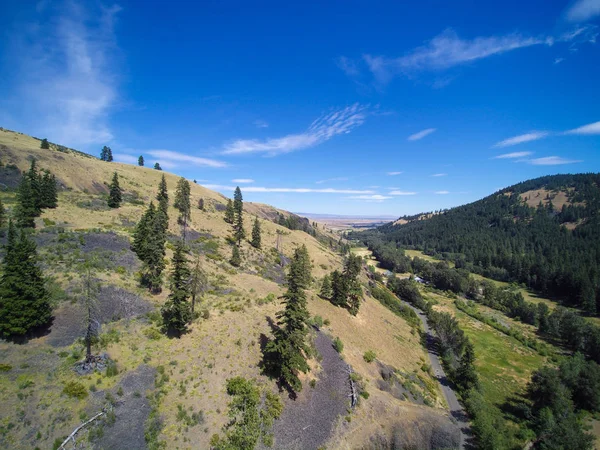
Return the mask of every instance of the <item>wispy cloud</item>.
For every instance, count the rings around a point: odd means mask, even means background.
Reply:
[[[167,150],[158,149],[156,150],[148,150],[143,153],[149,154],[158,160],[162,167],[165,163],[173,167],[177,167],[178,163],[185,163],[200,166],[216,168],[228,167],[225,162],[207,158],[197,157],[178,152]]]
[[[403,173],[402,171],[394,171],[390,172],[387,172],[387,175],[390,176],[395,176],[399,175]]]
[[[584,162],[581,160],[576,160],[568,159],[557,156],[551,156],[547,157],[544,157],[527,160],[526,162],[533,165],[561,165],[577,163]]]
[[[409,136],[408,139],[410,141],[416,141],[422,139],[436,131],[436,128],[428,128],[423,130]]]
[[[567,19],[572,22],[584,22],[589,20],[599,15],[600,15],[600,0],[578,0],[571,5],[567,11],[566,14]]]
[[[124,163],[129,164],[136,164],[137,166],[138,161],[138,157],[133,156],[131,155],[120,153],[115,153],[114,155],[114,159],[115,161]]]
[[[435,173],[437,174],[432,174],[431,177],[442,177],[447,176],[447,173]]]
[[[363,195],[351,196],[347,197],[350,199],[354,199],[368,201],[377,202],[381,202],[388,199],[393,198],[389,196],[385,196],[378,194],[374,194],[372,195]]]
[[[600,121],[566,131],[565,134],[586,135],[596,135],[600,134]]]
[[[356,77],[360,75],[360,72],[355,61],[345,56],[341,56],[335,59],[336,64],[348,77]]]
[[[522,152],[516,152],[508,153],[500,155],[493,157],[493,159],[512,159],[523,158],[531,155],[533,153],[529,151],[524,151]]]
[[[331,178],[320,180],[315,182],[315,184],[322,184],[330,182],[342,181],[346,181],[350,178],[346,177],[333,177],[335,178]]]
[[[384,84],[390,81],[392,77],[398,74],[410,75],[425,71],[440,71],[488,57],[531,46],[552,43],[546,38],[525,36],[517,33],[501,36],[478,37],[473,39],[461,39],[454,30],[448,29],[421,46],[402,56],[395,58],[381,56],[363,55],[364,61],[378,82]]]
[[[252,179],[233,179],[230,181],[234,183],[245,184],[254,183],[254,180]]]
[[[272,156],[316,146],[331,139],[335,136],[349,133],[355,128],[363,124],[366,118],[368,106],[356,104],[324,114],[313,122],[305,132],[297,134],[292,134],[277,138],[270,138],[265,140],[251,139],[240,139],[226,145],[223,151],[224,154],[239,154],[264,153]]]
[[[499,148],[517,145],[522,143],[529,142],[542,139],[548,136],[550,134],[545,131],[533,131],[528,133],[512,137],[497,143],[492,147]]]
[[[393,190],[388,193],[388,194],[394,196],[407,196],[416,195],[417,193],[418,192],[407,191],[397,190]]]
[[[243,192],[268,193],[313,193],[336,194],[375,194],[375,192],[371,190],[341,189],[325,188],[327,189],[299,188],[275,187],[265,187],[247,186],[249,187],[244,187]],[[207,184],[205,187],[216,190],[234,191],[235,187],[234,186],[230,186],[214,184]]]
[[[258,128],[268,128],[269,126],[269,125],[266,121],[258,119],[259,120],[256,120],[252,123]]]
[[[15,109],[18,125],[40,136],[46,136],[53,141],[74,147],[86,147],[110,142],[113,138],[113,133],[109,125],[108,116],[118,100],[117,86],[119,69],[115,56],[118,52],[114,31],[117,16],[121,8],[116,6],[87,10],[76,2],[61,2],[59,6],[47,2],[34,23],[19,24],[10,32],[14,46],[9,54],[15,55],[14,72],[16,84],[13,90]]]
[[[564,58],[558,57],[556,59],[555,57],[554,64],[559,64],[564,61]]]
[[[446,190],[442,190],[440,191],[436,191],[435,194],[440,195],[445,195],[450,194],[450,192]]]

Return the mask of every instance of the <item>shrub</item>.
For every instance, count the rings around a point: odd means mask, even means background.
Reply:
[[[368,399],[370,395],[367,391],[361,391],[360,394],[360,396],[364,398],[364,399]]]
[[[71,381],[66,383],[64,388],[63,393],[70,397],[80,399],[87,397],[88,393],[86,387],[82,383],[75,381]]]
[[[325,326],[329,326],[330,324],[330,320],[326,318],[323,323]]]
[[[111,360],[110,359],[107,365],[105,373],[107,377],[112,377],[117,375],[118,373],[118,369],[115,361]]]
[[[8,364],[1,363],[0,366],[0,372],[7,372],[11,370],[12,370],[12,366]]]
[[[144,330],[143,333],[148,339],[152,340],[156,340],[160,339],[163,336],[159,329],[153,327],[149,327]]]
[[[374,352],[375,351],[369,350],[364,353],[363,358],[367,363],[369,363],[373,362],[376,358],[376,353]]]
[[[344,346],[342,342],[339,338],[340,337],[336,337],[333,342],[333,346],[338,353],[342,353]]]

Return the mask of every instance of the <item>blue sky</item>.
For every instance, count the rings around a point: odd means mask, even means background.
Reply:
[[[108,144],[119,161],[135,163],[141,153],[149,165],[158,160],[162,167],[229,195],[239,183],[246,200],[263,202],[294,211],[337,214],[400,215],[445,208],[472,201],[513,183],[547,174],[600,171],[600,0],[557,1],[447,2],[260,2],[207,1],[193,2],[121,1],[117,3],[0,0],[0,125],[96,154]]]

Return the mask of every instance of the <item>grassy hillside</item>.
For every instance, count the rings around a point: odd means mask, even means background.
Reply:
[[[242,244],[242,266],[236,269],[229,264],[231,227],[222,220],[226,197],[196,184],[191,185],[192,206],[203,197],[206,211],[194,208],[188,238],[192,258],[199,257],[208,277],[209,289],[199,305],[201,316],[181,339],[169,339],[158,331],[158,310],[170,292],[166,287],[160,295],[151,295],[139,286],[137,275],[141,263],[129,248],[130,236],[146,205],[154,198],[160,177],[165,174],[172,200],[177,175],[125,164],[104,162],[79,152],[56,146],[44,151],[38,139],[0,129],[0,180],[5,186],[0,198],[11,213],[15,200],[14,186],[19,174],[12,166],[25,171],[34,157],[39,167],[55,173],[61,186],[58,208],[47,210],[36,221],[35,235],[40,261],[53,295],[54,319],[48,333],[20,344],[0,340],[0,448],[49,448],[108,405],[112,405],[106,420],[86,428],[78,437],[84,447],[155,448],[162,440],[167,448],[209,448],[211,439],[229,420],[225,379],[239,375],[256,380],[261,389],[278,392],[274,381],[260,373],[261,347],[272,332],[271,323],[281,306],[278,298],[283,292],[285,271],[281,264],[299,244],[306,244],[313,264],[313,283],[308,293],[310,314],[326,320],[321,331],[344,342],[343,356],[369,395],[348,417],[336,419],[330,448],[346,448],[367,443],[375,431],[385,437],[417,416],[449,424],[437,387],[423,366],[426,357],[417,331],[368,295],[366,275],[361,276],[366,295],[356,318],[317,296],[322,276],[342,266],[343,258],[330,248],[329,242],[339,238],[318,229],[318,239],[305,232],[288,229],[273,222],[281,211],[267,205],[245,203],[245,228],[249,231],[256,216],[261,219],[263,249],[254,249],[246,242]],[[72,368],[83,356],[83,318],[81,276],[82,263],[92,255],[96,262],[95,277],[100,281],[97,310],[102,332],[93,352],[115,359],[117,368],[80,377]],[[126,199],[119,209],[106,208],[107,184],[116,170]],[[323,375],[318,358],[311,360],[312,371],[304,378],[304,390],[297,402],[285,402],[286,408],[295,408],[310,391],[311,379],[318,386]],[[380,367],[396,368],[406,388],[382,388]],[[167,259],[181,230],[175,220],[176,212],[171,206]],[[69,396],[73,381],[84,386],[78,397]],[[378,359],[368,364],[362,356],[371,349]],[[330,392],[330,396],[346,396],[344,392]],[[431,406],[422,405],[425,396]],[[401,418],[393,411],[405,411]]]

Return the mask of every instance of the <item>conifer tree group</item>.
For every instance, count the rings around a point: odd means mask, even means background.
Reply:
[[[119,208],[121,204],[122,200],[122,191],[119,184],[118,176],[117,172],[114,172],[112,180],[109,189],[108,206],[112,208]]]
[[[228,200],[225,211],[224,219],[226,223],[232,224],[234,223],[235,215],[234,209],[233,207],[233,203],[231,199],[228,199]]]
[[[179,211],[178,222],[181,225],[187,226],[188,223],[191,219],[191,211],[190,190],[191,190],[189,181],[182,177],[177,184],[174,203],[174,207]]]
[[[100,154],[100,159],[103,161],[107,162],[111,162],[113,161],[113,157],[111,148],[107,146],[103,146],[103,147]]]
[[[278,327],[274,332],[275,336],[273,340],[268,343],[265,349],[265,368],[270,372],[279,377],[282,383],[294,392],[299,392],[302,388],[302,384],[298,376],[299,372],[306,373],[309,369],[307,361],[308,348],[306,342],[306,337],[308,332],[307,321],[309,316],[305,291],[308,287],[307,280],[311,279],[310,268],[310,260],[306,246],[302,245],[294,251],[287,278],[287,290],[283,297],[284,309],[277,313]]]
[[[57,185],[55,176],[48,171],[44,171],[43,176],[37,169],[36,161],[32,160],[29,171],[23,174],[17,193],[17,203],[14,214],[17,226],[21,228],[31,228],[35,227],[34,218],[40,216],[43,209],[57,207]]]
[[[159,163],[157,161],[154,166],[154,169],[157,170],[161,171],[162,169]]]
[[[159,190],[157,195],[158,205],[157,209],[152,201],[136,226],[133,238],[132,249],[137,255],[143,263],[141,283],[145,286],[153,293],[159,293],[162,289],[162,273],[165,267],[165,247],[168,225],[168,195],[166,182],[164,174],[159,185]]]
[[[48,324],[52,316],[49,293],[45,286],[45,280],[42,272],[37,263],[37,254],[36,245],[21,228],[18,237],[16,228],[11,220],[9,224],[7,241],[0,280],[0,335],[7,337],[23,336],[38,327]]]
[[[41,140],[40,147],[42,149],[48,149],[50,148],[48,139],[46,138],[45,138]]]
[[[343,272],[336,270],[331,274],[330,285],[330,295],[325,295],[322,287],[321,295],[330,299],[334,305],[340,306],[348,309],[351,314],[355,315],[358,313],[362,296],[362,289],[358,278],[362,265],[362,257],[350,254],[346,260]]]

